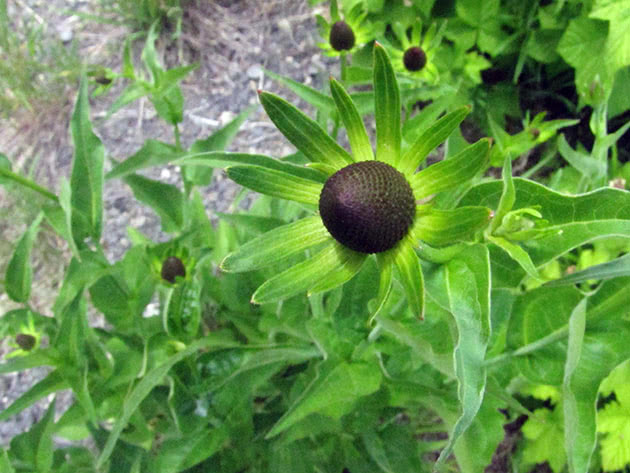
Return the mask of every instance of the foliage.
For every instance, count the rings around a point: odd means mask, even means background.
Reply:
[[[0,156],[0,184],[43,200],[40,214],[17,241],[3,281],[4,292],[20,307],[3,315],[0,334],[14,340],[15,351],[0,367],[0,374],[47,365],[50,373],[0,414],[3,421],[51,394],[71,388],[75,403],[56,421],[54,401],[43,418],[0,453],[1,471],[195,472],[286,471],[367,472],[484,471],[504,436],[503,424],[517,414],[528,415],[514,468],[524,471],[545,461],[554,472],[610,471],[628,466],[628,371],[630,327],[627,258],[630,230],[630,193],[618,184],[628,172],[619,144],[630,124],[608,132],[612,117],[629,111],[615,102],[618,75],[628,66],[623,34],[626,2],[535,2],[455,0],[451,2],[380,0],[332,2],[330,21],[319,20],[324,29],[343,17],[379,38],[378,44],[357,33],[357,47],[340,55],[340,74],[323,92],[269,73],[318,110],[314,120],[277,95],[260,91],[260,101],[269,118],[298,151],[282,158],[224,151],[251,110],[246,110],[223,129],[184,148],[178,139],[184,108],[179,82],[194,66],[163,69],[155,51],[157,24],[150,25],[142,55],[143,71],[132,63],[128,41],[121,74],[107,71],[108,78],[129,80],[113,109],[147,95],[161,118],[174,127],[174,144],[150,138],[137,153],[105,170],[106,149],[91,127],[88,77],[83,74],[71,120],[74,154],[72,175],[55,194],[12,169],[10,157]],[[373,254],[349,248],[332,233],[317,211],[322,191],[332,177],[350,166],[376,160],[388,165],[409,187],[416,205],[413,222],[394,246]],[[119,261],[108,261],[99,239],[107,229],[102,207],[110,181],[125,181],[138,201],[154,210],[170,240],[158,244],[130,227],[131,247]],[[31,307],[31,248],[40,228],[50,228],[67,242],[72,254],[49,318]],[[212,180],[213,168],[225,168],[231,180],[264,194],[246,211],[218,215],[218,225],[210,224],[200,193]],[[397,64],[402,50],[416,43],[427,51],[425,68],[408,74]],[[140,171],[169,163],[181,167],[180,187],[149,179]],[[550,77],[549,95],[573,114],[527,106]],[[609,53],[596,78],[591,56],[574,46],[586,38]],[[593,110],[586,127],[591,142],[571,135],[586,104]],[[494,137],[469,144],[461,134],[473,124]],[[519,158],[540,153],[519,178],[512,175]],[[104,329],[89,325],[87,311],[97,312],[107,321]],[[361,117],[373,114],[377,126],[373,141]],[[492,85],[486,80],[490,69],[508,76]],[[560,98],[567,70],[571,75],[569,95]],[[71,446],[55,447],[54,436],[70,439]],[[337,143],[343,126],[350,150]],[[511,129],[513,113],[522,129]],[[94,449],[80,446],[89,437]]]

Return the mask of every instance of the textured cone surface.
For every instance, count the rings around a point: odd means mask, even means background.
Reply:
[[[409,47],[405,52],[403,58],[403,62],[407,70],[414,72],[422,70],[426,64],[427,61],[425,52],[419,47]]]
[[[355,36],[350,26],[343,21],[337,21],[331,28],[329,40],[332,47],[338,51],[344,51],[352,49],[355,43]]]
[[[379,161],[363,161],[347,166],[331,176],[326,182],[321,193],[319,203],[320,214],[325,227],[335,239],[350,249],[364,253],[379,253],[392,248],[405,236],[413,220],[415,212],[415,202],[411,188],[403,175],[390,165]]]
[[[161,273],[161,277],[165,280],[174,284],[176,276],[186,277],[186,271],[184,266],[181,260],[176,257],[172,256],[167,258],[164,262],[162,266]]]
[[[36,340],[33,335],[20,333],[15,336],[17,345],[23,350],[28,351],[32,350],[36,344]]]

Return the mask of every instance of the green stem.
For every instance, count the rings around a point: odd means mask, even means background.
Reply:
[[[174,125],[174,126],[175,146],[179,149],[181,150],[180,132],[177,124]]]
[[[538,172],[542,168],[555,159],[556,155],[556,151],[554,148],[554,152],[548,154],[536,164],[524,172],[522,173],[520,177],[527,179]]]
[[[346,76],[347,60],[346,55],[345,53],[341,53],[340,57],[341,81],[344,86],[346,85],[345,80],[346,82]]]
[[[530,354],[567,337],[568,333],[568,326],[565,325],[546,336],[533,342],[523,346],[512,352],[505,353],[489,359],[484,362],[486,367],[505,362],[515,357],[524,356]]]
[[[0,168],[0,176],[5,177],[14,181],[21,185],[37,192],[58,204],[58,197],[54,194],[33,181],[28,179],[5,168]]]

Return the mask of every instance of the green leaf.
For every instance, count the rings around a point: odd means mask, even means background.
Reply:
[[[297,96],[315,107],[320,111],[326,113],[331,113],[335,112],[335,101],[327,95],[317,90],[298,82],[265,69],[265,74],[284,85],[297,95]]]
[[[366,161],[374,159],[372,147],[363,122],[355,105],[350,97],[341,84],[331,77],[330,82],[331,92],[343,123],[346,129],[350,145],[353,152],[354,161]]]
[[[552,471],[558,473],[562,472],[567,460],[567,456],[564,447],[564,436],[562,428],[562,409],[557,406],[552,410],[542,408],[534,410],[535,416],[530,416],[527,421],[523,424],[522,431],[525,438],[523,452],[523,460],[529,464],[534,464],[548,462]]]
[[[11,181],[10,180],[10,179],[2,176],[1,171],[2,170],[11,171],[12,167],[12,165],[10,161],[6,155],[2,153],[0,153],[0,185],[6,184]]]
[[[55,411],[55,400],[53,400],[41,420],[34,425],[29,431],[21,434],[13,438],[11,442],[11,451],[20,461],[31,465],[34,471],[41,472],[50,472],[53,465],[53,435]]]
[[[630,410],[627,403],[621,402],[617,395],[617,401],[609,403],[597,412],[597,432],[605,435],[599,442],[602,461],[602,467],[604,471],[612,471],[623,470],[630,462],[630,453],[627,448],[627,439],[630,434]],[[622,385],[627,386],[626,378],[623,378]]]
[[[184,153],[173,146],[163,142],[151,139],[148,139],[137,152],[125,160],[115,165],[112,170],[106,174],[105,179],[121,178],[138,171],[147,168],[166,164],[182,156]]]
[[[486,371],[484,360],[490,336],[490,263],[488,249],[481,245],[474,245],[465,250],[446,265],[446,279],[449,305],[458,329],[458,341],[454,351],[455,373],[458,380],[458,397],[461,403],[462,413],[453,428],[447,445],[440,454],[436,467],[446,461],[459,437],[467,430],[475,418],[482,404],[486,383]]]
[[[123,430],[140,404],[153,389],[159,384],[163,382],[163,379],[174,365],[201,349],[208,348],[218,349],[239,346],[230,337],[226,337],[225,332],[215,332],[190,344],[186,348],[171,356],[163,363],[150,370],[138,383],[126,398],[123,405],[123,409],[115,423],[97,461],[96,469],[101,469],[112,454],[115,446]]]
[[[535,280],[542,281],[542,280],[528,253],[521,247],[519,245],[501,237],[488,236],[487,240],[493,243],[506,252],[513,260],[517,262],[528,275]]]
[[[252,190],[271,196],[312,205],[316,206],[319,202],[319,197],[322,189],[322,185],[313,181],[279,171],[256,166],[235,166],[226,168],[227,175],[237,183]]]
[[[355,252],[348,252],[347,256],[342,265],[329,274],[319,282],[310,288],[307,295],[310,296],[316,293],[329,291],[342,285],[350,280],[358,273],[366,259],[366,255]]]
[[[15,473],[15,470],[11,464],[6,450],[2,449],[0,449],[0,471],[2,471],[8,473]]]
[[[71,191],[72,217],[72,234],[77,245],[82,246],[85,238],[92,237],[96,242],[101,238],[103,206],[102,198],[103,182],[104,148],[99,138],[93,133],[89,116],[88,79],[83,75],[74,111],[70,123],[74,148],[74,155],[72,172],[70,181]]]
[[[10,359],[5,362],[0,364],[0,374],[22,371],[41,366],[54,366],[56,362],[53,357],[53,353],[48,349],[40,349],[23,356]]]
[[[7,295],[16,302],[26,303],[29,298],[31,289],[32,275],[32,269],[30,261],[31,251],[44,214],[41,211],[22,236],[16,246],[15,250],[7,267],[4,284]]]
[[[290,268],[268,280],[256,290],[252,297],[252,303],[263,304],[289,298],[300,293],[305,292],[314,287],[330,274],[357,258],[356,253],[335,242],[331,242],[322,250],[310,258]]]
[[[395,258],[394,263],[398,271],[408,302],[413,314],[420,319],[424,319],[425,301],[425,297],[424,280],[419,258],[415,252],[414,247],[410,239],[404,239],[395,251]],[[383,289],[379,289],[380,294]]]
[[[599,182],[607,175],[607,166],[606,162],[599,161],[594,157],[585,153],[572,149],[566,140],[563,134],[558,135],[558,150],[561,156],[572,166],[593,183]]]
[[[321,366],[316,379],[307,387],[305,391],[273,427],[266,436],[267,439],[276,436],[311,414],[322,414],[337,420],[351,411],[356,401],[363,397],[373,393],[379,389],[382,378],[381,372],[376,362],[371,363],[357,362],[351,363],[341,362],[335,365]]]
[[[512,173],[512,166],[510,156],[504,159],[502,172],[503,190],[498,206],[490,226],[491,233],[494,233],[500,226],[503,222],[504,217],[511,211],[514,205],[515,197],[515,191]]]
[[[619,277],[630,276],[630,253],[608,262],[592,266],[584,270],[573,273],[547,283],[546,286],[550,287],[576,284],[591,280],[605,280]]]
[[[286,138],[312,162],[319,162],[331,165],[338,170],[353,162],[352,157],[327,134],[318,124],[285,100],[273,94],[266,92],[259,92],[259,98],[269,117]]]
[[[470,112],[470,107],[462,107],[449,113],[437,121],[427,129],[419,136],[408,150],[403,155],[399,168],[402,173],[406,175],[413,173],[424,161],[430,152],[447,139],[450,135]]]
[[[167,233],[173,233],[181,230],[183,223],[183,207],[184,199],[182,194],[175,186],[150,179],[140,175],[133,174],[123,177],[124,182],[129,185],[137,200],[144,203],[152,208],[160,217],[163,231]]]
[[[552,260],[578,246],[604,237],[615,236],[626,238],[630,235],[630,193],[618,189],[606,188],[575,196],[558,193],[532,181],[515,178],[514,182],[516,193],[514,209],[537,207],[548,225],[543,228],[539,237],[522,243],[525,250],[530,256],[534,266],[538,268]],[[460,201],[460,205],[472,204],[496,208],[501,194],[501,182],[488,182],[473,187]],[[516,287],[521,281],[525,273],[517,263],[501,259],[502,271],[493,273],[494,287]]]
[[[61,390],[70,388],[69,384],[64,380],[58,371],[52,371],[49,375],[34,385],[20,397],[4,410],[0,412],[0,422],[5,421],[15,415],[42,399],[51,394]]]
[[[455,187],[461,183],[471,179],[487,167],[490,144],[489,139],[483,139],[467,147],[463,150],[452,157],[434,164],[413,175],[410,179],[410,184],[413,190],[416,199],[422,199],[438,192]]]
[[[461,207],[453,210],[444,210],[430,209],[427,213],[416,215],[412,231],[415,238],[431,245],[446,245],[458,241],[471,239],[477,230],[481,229],[489,223],[491,213],[489,209],[484,207]]]
[[[615,68],[620,68],[630,65],[630,39],[627,32],[630,28],[630,1],[626,0],[600,0],[595,3],[594,9],[590,12],[590,17],[609,21],[609,30],[606,47],[606,53],[611,55],[610,60]]]
[[[225,152],[209,152],[205,153],[196,153],[188,154],[173,163],[182,166],[194,165],[214,167],[222,167],[238,165],[249,165],[282,172],[301,178],[310,180],[314,182],[325,183],[326,177],[322,172],[302,166],[263,155]]]
[[[394,71],[385,49],[378,43],[374,44],[374,95],[376,130],[376,159],[397,167],[400,158],[401,144],[402,139],[401,132],[400,117],[401,113],[400,94]]]

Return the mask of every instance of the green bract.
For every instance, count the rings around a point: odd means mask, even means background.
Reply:
[[[376,253],[381,276],[377,307],[383,306],[391,286],[394,266],[397,270],[413,311],[420,317],[424,312],[424,288],[420,261],[414,249],[424,241],[431,245],[443,245],[471,237],[489,222],[490,209],[475,206],[453,209],[437,209],[429,202],[434,194],[454,187],[472,178],[486,167],[489,150],[489,140],[482,140],[466,148],[451,158],[416,172],[429,153],[450,135],[469,112],[466,107],[454,111],[441,118],[406,149],[402,147],[399,90],[389,57],[381,45],[376,44],[374,50],[374,92],[376,116],[376,152],[372,150],[368,135],[354,103],[340,83],[331,78],[331,92],[341,120],[346,129],[352,153],[339,146],[318,124],[278,96],[265,92],[260,93],[261,102],[274,124],[311,162],[308,166],[319,171],[316,175],[306,175],[299,166],[285,164],[283,170],[267,158],[228,168],[228,175],[238,183],[262,193],[302,203],[312,208],[319,206],[320,215],[305,218],[277,228],[249,242],[225,258],[221,267],[227,271],[245,271],[267,266],[313,247],[317,250],[311,257],[266,281],[253,295],[252,301],[258,303],[272,302],[306,291],[310,294],[330,290],[350,280],[361,268],[369,253]]]

